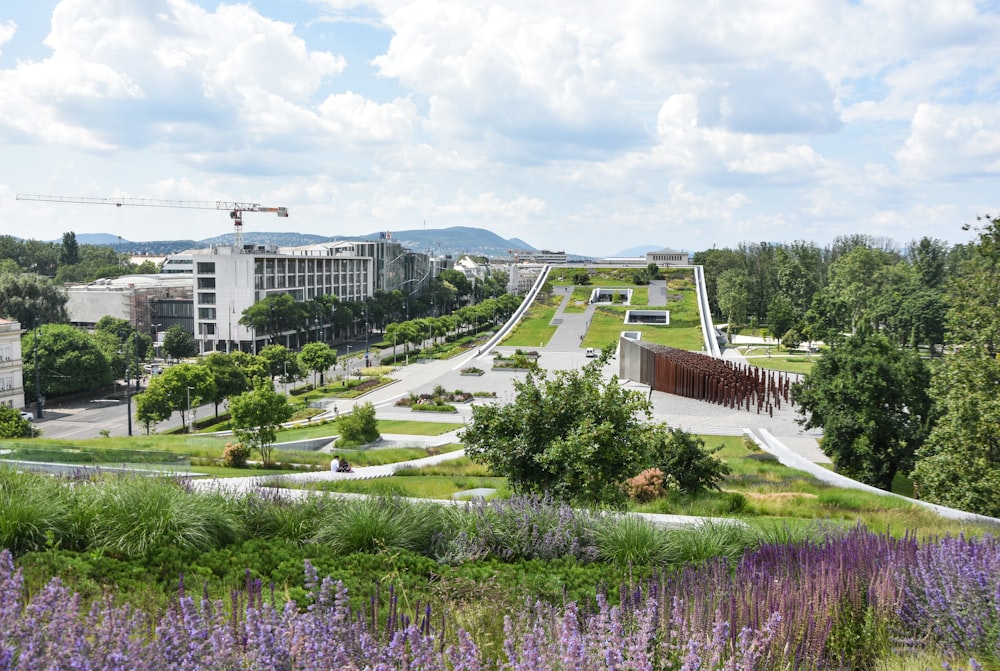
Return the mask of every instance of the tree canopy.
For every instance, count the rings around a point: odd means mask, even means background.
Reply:
[[[833,461],[838,472],[865,483],[888,490],[898,470],[908,471],[912,465],[914,452],[923,442],[928,427],[931,402],[928,392],[929,368],[914,351],[901,349],[866,327],[825,354],[803,381],[792,386],[792,400],[805,416],[800,422],[807,428],[823,428],[822,449]]]
[[[38,331],[38,347],[37,356],[41,396],[57,396],[111,385],[113,379],[109,361],[90,335],[72,326],[64,324],[43,324]],[[34,331],[28,331],[22,338],[22,351],[24,355],[24,380],[33,380],[35,374]],[[34,400],[34,386],[25,386],[26,399]]]
[[[274,391],[273,387],[269,381],[259,381],[253,389],[230,399],[230,410],[234,433],[241,442],[260,455],[265,468],[270,465],[273,447],[277,434],[277,428],[291,417],[292,411],[285,396]]]
[[[947,314],[947,339],[953,350],[936,369],[932,385],[933,394],[938,404],[939,416],[925,444],[917,453],[917,462],[912,475],[919,496],[930,501],[996,517],[1000,516],[1000,386],[1000,362],[997,357],[997,347],[1000,342],[1000,245],[1000,218],[985,217],[976,242],[966,248],[947,284],[950,297],[950,307]],[[924,250],[929,258],[926,273],[934,279],[938,276],[937,254]]]
[[[676,437],[663,425],[651,423],[651,405],[641,393],[623,388],[615,377],[604,381],[600,371],[610,357],[610,349],[581,369],[558,371],[551,376],[545,371],[529,372],[525,380],[515,382],[515,399],[506,405],[474,405],[471,421],[462,436],[470,459],[489,466],[494,473],[505,477],[517,493],[547,493],[562,500],[587,504],[600,503],[620,506],[625,500],[623,482],[647,468],[657,467],[693,488],[711,486],[726,471],[723,464],[708,456],[714,466],[706,471],[689,469],[702,474],[692,479],[680,471],[680,464],[691,465],[691,453],[680,459],[671,447]],[[695,450],[697,460],[706,458],[701,448]],[[683,442],[680,449],[685,450],[690,446]]]
[[[65,306],[68,300],[61,288],[46,277],[31,273],[7,273],[0,274],[0,316],[12,320],[20,322],[23,328],[33,328],[37,320],[41,324],[66,323],[68,318]]]

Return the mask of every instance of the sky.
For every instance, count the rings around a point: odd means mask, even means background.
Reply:
[[[203,239],[233,231],[227,212],[22,201],[16,194],[248,202],[289,208],[287,220],[263,212],[244,215],[244,231],[283,230],[337,237],[416,228],[478,227],[543,248],[599,257],[642,245],[693,251],[757,241],[830,243],[836,236],[863,233],[905,244],[926,235],[953,243],[970,241],[977,215],[1000,213],[1000,0],[729,0],[259,0],[240,4],[207,0],[6,0],[0,11],[0,234],[56,241],[66,232],[115,234],[129,240]]]

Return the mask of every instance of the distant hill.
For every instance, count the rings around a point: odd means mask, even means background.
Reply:
[[[451,227],[443,229],[414,229],[388,232],[393,240],[415,251],[449,254],[456,256],[465,253],[496,257],[507,257],[509,249],[534,249],[518,239],[505,239],[486,229],[470,227]],[[382,233],[363,235],[360,239],[378,239]]]
[[[443,229],[417,229],[388,232],[392,240],[416,252],[429,252],[458,256],[464,253],[506,258],[509,249],[535,249],[520,239],[505,239],[486,229],[470,227],[452,227]],[[197,241],[191,240],[171,240],[138,242],[126,240],[110,234],[77,234],[77,241],[81,244],[109,246],[129,253],[159,256],[208,247],[215,244],[231,244],[233,239],[232,232]],[[308,245],[335,240],[377,240],[384,232],[376,232],[360,236],[332,237],[283,231],[279,232],[243,232],[243,241],[248,244],[273,244],[285,247]]]
[[[649,252],[660,250],[664,248],[662,245],[643,245],[623,250],[613,255],[615,257],[644,257]]]

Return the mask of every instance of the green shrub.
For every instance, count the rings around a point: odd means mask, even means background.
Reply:
[[[346,445],[354,445],[370,443],[376,441],[380,436],[377,425],[375,408],[372,403],[368,402],[354,406],[351,412],[340,417],[339,424],[342,439]]]
[[[227,443],[223,451],[222,462],[224,466],[232,468],[246,468],[248,460],[251,455],[251,451],[249,447],[242,443]]]
[[[721,445],[707,451],[701,439],[680,429],[669,429],[661,444],[654,452],[659,456],[657,465],[666,477],[671,477],[676,483],[680,491],[687,494],[696,494],[710,488],[717,488],[722,478],[730,472],[729,466],[722,461],[714,457],[714,453],[722,449]]]
[[[630,499],[636,502],[641,503],[649,502],[666,494],[666,490],[664,486],[664,477],[663,472],[656,468],[651,468],[643,471],[638,475],[625,481],[626,490]]]

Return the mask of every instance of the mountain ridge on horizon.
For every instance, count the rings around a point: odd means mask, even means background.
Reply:
[[[376,240],[384,235],[416,252],[431,252],[456,256],[471,254],[496,258],[509,256],[510,250],[527,251],[539,250],[520,238],[505,238],[487,229],[465,226],[433,229],[409,229],[394,231],[381,231],[354,236],[326,236],[284,231],[243,232],[244,243],[255,244],[273,244],[283,247],[292,247],[339,240],[353,241]],[[100,233],[78,233],[76,237],[78,243],[113,247],[132,254],[160,256],[232,242],[232,233],[223,234],[200,240],[183,239],[175,240],[137,241],[128,240],[114,234]],[[646,245],[625,250],[615,256],[642,256],[647,251],[661,248],[655,245]],[[590,257],[567,252],[571,258],[585,259]]]
[[[339,240],[355,241],[376,240],[387,234],[394,241],[416,252],[429,251],[456,256],[462,253],[495,257],[507,256],[510,249],[535,251],[534,247],[518,238],[506,239],[486,229],[473,227],[457,226],[440,229],[414,229],[395,231],[382,231],[353,236],[326,236],[284,231],[243,232],[243,241],[249,244],[273,244],[283,247],[292,247]],[[233,238],[232,232],[199,240],[183,239],[176,240],[132,241],[113,234],[101,233],[77,233],[77,243],[114,247],[133,254],[165,255],[218,244],[230,244]]]

